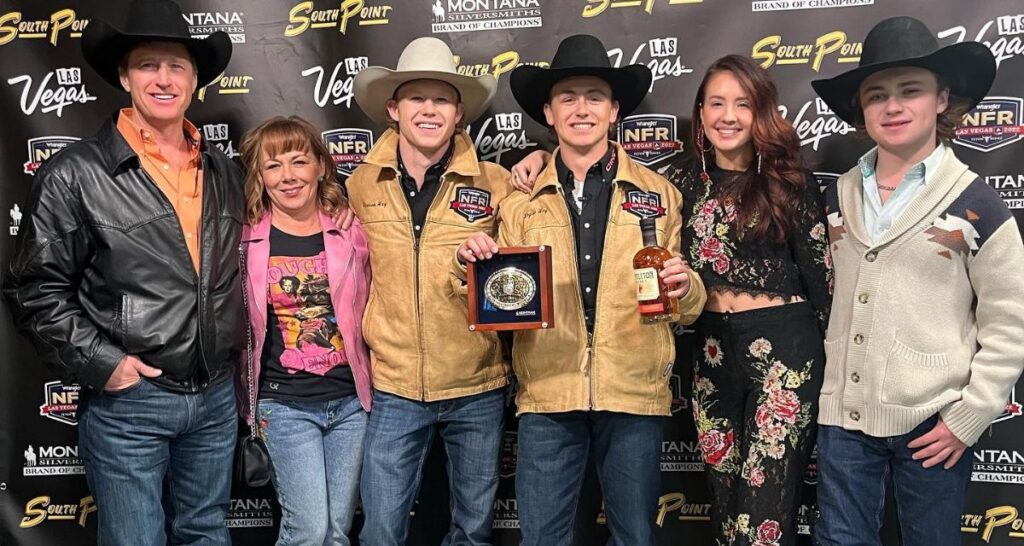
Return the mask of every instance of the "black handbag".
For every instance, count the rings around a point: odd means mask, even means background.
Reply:
[[[244,318],[246,326],[247,342],[246,347],[248,377],[247,386],[249,406],[253,419],[249,429],[249,434],[239,438],[235,456],[235,480],[251,487],[262,487],[271,481],[271,463],[268,451],[263,439],[259,436],[256,392],[254,372],[252,330],[249,311],[248,282],[246,255],[241,245],[239,251],[239,260],[243,299]]]

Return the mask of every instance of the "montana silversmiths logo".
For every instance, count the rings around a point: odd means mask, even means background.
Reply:
[[[494,513],[492,527],[494,529],[516,529],[520,528],[518,507],[516,498],[512,497],[507,498],[501,497],[497,497],[494,503]]]
[[[325,131],[321,133],[322,138],[335,163],[337,174],[345,177],[350,176],[358,166],[362,164],[366,156],[375,143],[372,131],[359,128],[342,128]]]
[[[1024,209],[1024,174],[990,175],[984,177],[986,183],[998,192],[1006,204],[1008,208],[1017,210]]]
[[[492,215],[494,211],[490,204],[491,200],[491,193],[487,191],[468,187],[458,187],[455,191],[454,199],[450,202],[450,208],[471,223],[479,219],[487,217]]]
[[[13,237],[18,235],[23,215],[19,205],[16,202],[9,211],[10,220],[9,235]]]
[[[183,13],[183,17],[189,26],[189,32],[192,37],[199,38],[206,38],[217,32],[225,32],[232,43],[246,43],[245,27],[243,19],[245,13],[234,11],[220,11],[218,12],[197,12]]]
[[[646,14],[651,15],[654,7],[656,3],[665,4],[671,6],[683,4],[701,4],[704,0],[661,0],[660,2],[656,0],[585,0],[586,3],[581,14],[583,18],[595,17],[603,13],[610,8],[614,9],[633,8],[642,8]]]
[[[74,9],[63,9],[52,13],[48,19],[31,20],[23,19],[22,12],[14,11],[0,15],[0,46],[10,43],[16,39],[43,39],[48,41],[52,46],[56,47],[60,36],[65,35],[71,38],[80,38],[84,29],[88,26],[90,19],[78,19]]]
[[[1021,116],[1024,112],[1024,99],[1018,97],[994,96],[985,98],[972,110],[964,115],[962,125],[956,131],[955,143],[982,152],[987,152],[1004,147],[1024,139],[1024,121]]]
[[[805,65],[809,64],[814,72],[819,72],[823,62],[827,59],[833,59],[836,64],[850,64],[859,62],[863,47],[862,42],[849,42],[845,32],[836,30],[816,37],[813,41],[789,44],[783,43],[781,35],[769,35],[757,41],[752,48],[752,58],[756,61],[760,61],[761,66],[767,69],[774,65]]]
[[[78,446],[49,446],[39,445],[34,447],[30,444],[23,452],[25,463],[23,469],[23,475],[27,477],[36,476],[71,475],[84,475],[84,462],[79,456]]]
[[[789,118],[790,110],[786,105],[779,105],[779,111],[783,118],[789,119],[799,138],[801,147],[810,145],[812,149],[817,151],[822,140],[837,135],[843,135],[854,132],[855,128],[835,115],[823,100],[819,98],[804,103],[793,119]]]
[[[655,192],[646,192],[639,190],[631,190],[626,193],[626,200],[622,205],[622,209],[641,218],[657,218],[665,215],[665,210],[661,205],[661,195]]]
[[[320,9],[314,9],[314,1],[303,1],[293,6],[290,10],[288,16],[288,24],[285,28],[284,34],[287,38],[299,35],[310,29],[334,29],[344,36],[350,28],[350,23],[354,23],[359,26],[378,26],[390,24],[390,15],[394,9],[391,5],[373,1],[361,0],[342,0],[335,3],[335,7]]]
[[[229,508],[225,519],[226,527],[231,528],[250,528],[273,527],[273,512],[270,500],[266,498],[231,498]]]
[[[618,141],[630,157],[642,165],[649,166],[678,154],[682,149],[682,143],[677,137],[677,121],[675,115],[653,114],[643,114],[625,117],[620,123],[618,129]]]
[[[80,140],[79,138],[66,136],[45,136],[28,139],[27,143],[28,151],[28,160],[23,166],[25,174],[34,175],[46,160],[69,145]]]
[[[612,65],[617,68],[627,65],[638,64],[643,64],[651,70],[652,80],[649,92],[653,91],[656,82],[669,77],[673,78],[692,73],[694,68],[689,67],[683,62],[679,52],[677,37],[653,38],[639,44],[633,51],[630,59],[626,63],[623,48],[614,48],[607,51]]]
[[[50,381],[43,384],[44,402],[40,407],[40,415],[64,424],[77,426],[77,413],[81,388],[78,384],[67,385],[57,381]]]
[[[1009,14],[987,21],[972,39],[967,36],[967,29],[963,26],[957,26],[941,31],[936,35],[940,40],[951,36],[955,36],[955,43],[961,43],[965,41],[977,41],[988,47],[994,55],[998,68],[1003,61],[1018,56],[1024,56],[1024,14]],[[996,31],[997,38],[993,38],[990,34],[991,29]]]
[[[817,522],[820,513],[816,505],[811,505],[801,504],[797,510],[796,519],[797,535],[812,535],[813,525]]]
[[[320,107],[343,104],[346,108],[350,108],[354,97],[353,90],[354,76],[368,65],[368,56],[346,58],[336,64],[326,82],[324,80],[325,69],[321,66],[314,66],[306,69],[301,72],[302,77],[316,76],[316,81],[313,92],[314,102]]]
[[[431,29],[432,33],[466,32],[490,30],[505,30],[538,27],[543,25],[541,8],[539,0],[435,0],[431,5],[432,24]]]
[[[510,478],[515,476],[518,458],[518,435],[517,431],[505,431],[502,438],[499,474],[501,478]]]
[[[663,472],[704,472],[704,465],[698,441],[663,441],[662,445],[660,463],[660,470]]]
[[[89,515],[98,511],[92,495],[81,498],[77,503],[55,503],[49,495],[42,495],[29,500],[26,504],[25,513],[19,524],[20,528],[31,528],[39,525],[47,521],[71,521],[83,528],[87,525]]]
[[[820,9],[865,6],[873,5],[875,0],[756,0],[752,2],[752,12],[777,11],[811,9]]]
[[[978,449],[973,451],[972,473],[971,481],[976,482],[1006,483],[1015,484],[1024,484],[1024,453],[1014,450]]]
[[[56,69],[46,74],[40,82],[37,88],[33,89],[33,76],[26,74],[7,79],[7,83],[12,86],[22,85],[20,104],[22,112],[26,115],[32,115],[38,109],[43,114],[55,112],[58,118],[62,117],[65,107],[76,103],[81,104],[97,100],[95,96],[90,95],[82,82],[80,67],[66,67]],[[55,78],[57,86],[53,87],[49,86]]]
[[[962,534],[970,534],[977,537],[983,543],[1004,545],[1012,543],[1005,540],[1010,538],[1019,539],[1012,544],[1021,544],[1020,539],[1024,539],[1024,521],[1020,517],[1020,513],[1017,507],[1012,505],[1003,505],[990,508],[981,514],[966,513],[962,515],[961,528]]]
[[[473,135],[474,143],[479,160],[499,163],[503,154],[513,150],[526,150],[539,144],[529,139],[523,126],[523,113],[516,112],[514,113],[497,113],[485,119],[477,125],[478,129],[474,129],[472,125],[467,128],[467,132]]]
[[[208,143],[212,144],[225,154],[229,158],[233,158],[237,157],[241,154],[235,150],[234,143],[230,140],[229,131],[229,126],[226,122],[216,124],[206,124],[201,127],[202,136]]]

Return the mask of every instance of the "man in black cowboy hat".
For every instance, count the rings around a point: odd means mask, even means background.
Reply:
[[[612,69],[605,47],[594,36],[578,35],[562,40],[549,69],[521,65],[511,75],[510,85],[518,103],[534,120],[553,128],[560,143],[530,193],[515,192],[501,204],[498,244],[478,234],[459,247],[458,256],[463,262],[486,258],[499,246],[549,245],[552,251],[556,329],[516,332],[514,364],[519,383],[517,400],[519,416],[516,488],[524,546],[559,545],[572,542],[575,514],[588,455],[593,451],[604,496],[609,525],[616,544],[654,545],[655,512],[660,492],[659,463],[663,416],[670,415],[669,377],[675,353],[670,323],[642,324],[638,309],[632,258],[643,246],[639,224],[642,218],[654,218],[660,243],[675,255],[661,275],[676,288],[667,294],[678,299],[683,323],[693,322],[706,300],[702,282],[680,259],[681,193],[665,179],[633,161],[620,147],[607,139],[612,122],[634,110],[646,96],[652,73],[642,64]]]
[[[989,49],[975,41],[939,48],[934,34],[920,20],[898,16],[878,23],[868,34],[858,68],[835,77],[812,82],[816,91],[838,116],[864,131],[877,145],[825,192],[836,284],[826,343],[827,364],[820,402],[818,441],[819,509],[815,543],[823,546],[878,545],[887,478],[892,477],[904,546],[959,546],[964,494],[971,475],[971,446],[1002,410],[1024,364],[1024,279],[1024,247],[1018,226],[998,194],[956,157],[948,144],[964,113],[983,99],[994,79],[997,65]]]
[[[18,324],[35,345],[42,359],[84,388],[79,410],[79,438],[88,482],[99,509],[98,542],[105,545],[230,544],[224,520],[229,500],[232,453],[237,430],[231,372],[244,344],[239,333],[240,300],[238,254],[243,203],[241,172],[216,148],[201,141],[199,131],[184,117],[194,92],[220,75],[232,54],[228,35],[220,31],[203,40],[191,38],[179,7],[170,0],[135,0],[128,6],[126,23],[118,29],[98,19],[91,23],[81,39],[84,57],[102,78],[131,95],[131,107],[122,109],[93,136],[69,147],[39,170],[4,290]]]

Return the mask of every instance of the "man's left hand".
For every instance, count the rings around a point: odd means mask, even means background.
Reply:
[[[923,467],[929,468],[945,461],[944,468],[948,470],[957,464],[967,447],[964,443],[951,432],[940,417],[935,426],[931,430],[908,443],[908,447],[917,450],[912,456],[914,460],[924,460]]]
[[[682,298],[687,294],[690,286],[689,268],[685,261],[678,257],[674,257],[665,262],[662,270],[659,275],[666,284],[673,287],[666,295],[672,298]]]

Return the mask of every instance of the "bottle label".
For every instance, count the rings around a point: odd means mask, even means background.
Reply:
[[[636,269],[634,271],[637,288],[637,299],[641,302],[647,302],[653,300],[657,300],[660,296],[658,272],[655,268],[649,267]]]

